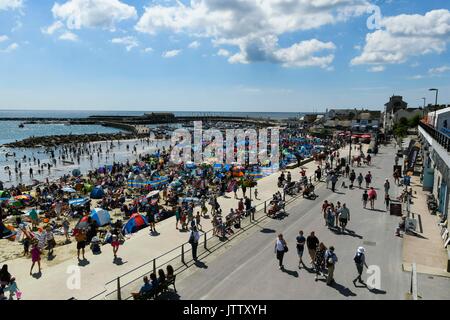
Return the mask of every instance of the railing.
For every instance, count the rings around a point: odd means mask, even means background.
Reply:
[[[188,266],[193,262],[193,258],[188,254],[192,250],[189,242],[186,242],[181,245],[167,252],[140,265],[112,280],[105,284],[105,290],[90,298],[89,300],[102,299],[101,295],[107,300],[116,300],[129,299],[132,297],[131,292],[139,288],[138,281],[142,280],[143,276],[151,272],[156,273],[158,269],[161,269],[170,264],[174,269],[175,273]],[[247,210],[245,215],[240,218],[240,228],[235,231],[233,235],[226,237],[218,237],[214,234],[215,228],[210,229],[202,234],[201,239],[198,244],[197,253],[198,258],[208,255],[212,249],[220,247],[231,239],[254,226],[253,222],[259,222],[267,218],[267,205],[273,199],[270,198],[252,207],[251,209]],[[293,201],[303,194],[302,192],[292,195],[287,194],[288,189],[283,192],[283,200],[285,203]],[[313,174],[307,179],[312,183]],[[286,197],[290,197],[287,202]],[[261,216],[256,217],[257,213]]]
[[[436,130],[436,129],[420,120],[419,125],[425,132],[426,132],[436,141],[448,152],[450,152],[450,137],[447,135],[443,133]]]

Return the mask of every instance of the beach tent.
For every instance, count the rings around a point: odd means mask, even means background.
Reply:
[[[72,175],[76,177],[79,177],[81,175],[81,171],[79,169],[75,169],[72,171]]]
[[[70,193],[76,193],[76,190],[70,187],[63,187],[62,190],[63,192]]]
[[[89,184],[85,183],[87,184],[84,184],[84,188],[85,192],[91,192],[93,189],[94,188],[93,185]]]
[[[102,188],[100,187],[95,187],[91,192],[90,197],[94,199],[99,199],[103,198],[103,197],[105,194]]]
[[[143,216],[138,213],[134,213],[128,221],[123,227],[122,232],[124,234],[130,234],[136,232],[141,229],[147,226],[148,224],[147,218]]]
[[[10,193],[7,191],[0,190],[0,198],[10,198]]]
[[[84,229],[86,229],[88,226],[88,220],[89,216],[83,216],[79,221],[76,226],[75,229],[79,230]]]
[[[39,214],[38,210],[34,209],[33,209],[28,212],[25,214],[29,216],[31,220],[36,221],[38,220],[38,212]]]
[[[109,212],[101,208],[96,208],[92,210],[90,215],[92,219],[96,221],[98,226],[103,226],[108,224],[111,223],[111,218]]]
[[[87,203],[90,200],[87,198],[79,198],[77,199],[73,199],[69,200],[69,205],[77,206],[81,206]]]
[[[185,168],[190,169],[195,169],[196,167],[195,163],[191,161],[188,161],[187,163],[186,161]]]

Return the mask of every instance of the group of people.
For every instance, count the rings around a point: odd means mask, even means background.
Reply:
[[[324,277],[327,285],[331,285],[335,282],[334,275],[335,267],[338,261],[334,246],[327,247],[324,243],[320,241],[313,231],[305,238],[304,233],[301,229],[296,239],[296,249],[299,260],[298,268],[301,269],[302,267],[308,270],[315,272],[315,281],[318,281],[320,276]],[[362,277],[364,267],[368,268],[365,256],[365,247],[358,247],[353,259],[357,271],[357,275],[353,282],[356,286],[356,282],[364,284]],[[285,255],[289,250],[288,245],[282,234],[279,234],[276,240],[274,249],[279,265],[280,270],[284,270],[283,260]],[[309,267],[304,263],[303,256],[306,248],[310,257]]]
[[[167,265],[165,273],[163,269],[158,269],[158,275],[152,272],[149,276],[144,276],[143,281],[144,283],[138,292],[132,293],[132,297],[136,300],[142,299],[149,295],[156,295],[157,292],[167,290],[167,283],[172,280],[175,276],[173,267],[171,265]]]
[[[337,229],[344,234],[347,225],[350,220],[350,210],[344,202],[341,206],[341,201],[337,201],[336,205],[335,205],[327,200],[324,200],[322,207],[322,212],[325,223],[325,227],[326,226],[331,229]]]

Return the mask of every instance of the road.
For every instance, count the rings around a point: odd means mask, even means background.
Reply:
[[[389,178],[391,182],[391,199],[398,194],[398,187],[393,183],[391,175],[395,151],[394,145],[381,148],[370,167],[355,168],[356,175],[361,171],[364,175],[370,170],[374,177],[373,186],[378,189],[378,199],[374,210],[363,209],[361,200],[362,190],[356,188],[352,190],[340,187],[335,194],[327,189],[324,182],[318,188],[319,198],[315,201],[300,199],[287,207],[288,216],[282,220],[267,219],[256,232],[241,241],[237,240],[232,247],[222,254],[204,261],[209,267],[192,271],[176,284],[181,299],[238,299],[401,299],[405,299],[410,286],[410,273],[402,272],[402,239],[393,235],[400,218],[388,214],[384,209],[384,179]],[[321,241],[328,246],[333,245],[339,260],[336,266],[335,275],[336,284],[330,287],[322,280],[315,282],[315,274],[304,269],[299,269],[297,254],[295,248],[295,238],[301,228],[307,236],[313,230]],[[321,211],[321,205],[325,199],[334,203],[338,201],[346,203],[351,212],[351,219],[348,226],[355,234],[336,234],[325,227]],[[356,275],[356,270],[353,260],[356,249],[360,246],[365,246],[367,263],[380,271],[380,287],[373,289],[361,286],[355,287],[352,282]],[[284,258],[285,271],[279,270],[274,251],[276,235],[282,232],[290,249]],[[435,298],[449,298],[449,289],[445,285],[436,287],[436,291],[432,293]],[[305,251],[304,260],[309,261],[309,254]],[[421,281],[427,281],[426,277],[420,277]],[[367,279],[368,274],[363,274],[363,279]]]

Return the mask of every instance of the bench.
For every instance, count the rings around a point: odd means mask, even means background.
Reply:
[[[173,286],[174,290],[174,292],[177,292],[175,284],[176,280],[176,275],[174,275],[172,279],[167,280],[161,284],[159,284],[157,288],[150,291],[142,295],[135,297],[136,300],[148,300],[155,299],[160,295],[165,292],[168,291],[169,286]]]

